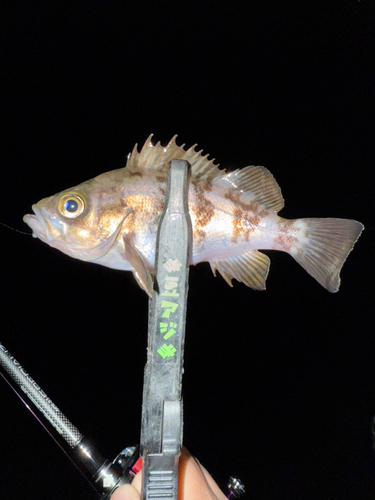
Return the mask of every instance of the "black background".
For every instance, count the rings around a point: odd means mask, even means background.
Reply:
[[[191,268],[184,381],[184,442],[221,484],[233,473],[246,482],[248,499],[371,499],[375,497],[375,460],[370,427],[375,410],[374,278],[374,221],[373,208],[375,133],[375,11],[373,0],[294,2],[255,0],[244,2],[101,2],[95,1],[1,2],[2,116],[4,142],[1,156],[2,222],[27,232],[22,217],[36,201],[108,170],[123,166],[128,152],[151,133],[165,144],[176,132],[181,143],[198,144],[224,167],[235,168],[251,164],[266,165],[278,180],[287,204],[280,215],[291,218],[307,216],[353,218],[365,223],[365,231],[343,269],[340,293],[330,295],[286,254],[268,251],[272,263],[266,292],[255,292],[236,282],[232,290],[204,264]],[[125,446],[139,441],[143,369],[146,355],[147,299],[131,275],[71,259],[35,239],[1,228],[1,341],[84,434],[93,438],[106,456],[112,458]],[[1,498],[94,499],[95,493],[7,386],[0,379],[0,468]]]

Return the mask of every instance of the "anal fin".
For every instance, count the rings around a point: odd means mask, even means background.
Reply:
[[[210,263],[213,273],[216,277],[216,271],[217,269],[231,287],[233,278],[240,282],[242,282],[249,287],[258,290],[265,290],[266,286],[266,280],[268,275],[270,263],[268,256],[256,250],[251,250],[244,254],[228,257],[227,259]]]

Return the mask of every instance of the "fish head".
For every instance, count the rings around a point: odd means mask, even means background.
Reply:
[[[50,197],[43,199],[32,206],[33,214],[26,214],[23,219],[33,231],[33,235],[49,245],[72,257],[85,261],[93,261],[104,256],[115,244],[121,232],[122,224],[131,211],[131,208],[125,206],[118,188],[116,186],[111,188],[104,186],[100,175],[99,177],[83,183],[76,187],[68,189]]]

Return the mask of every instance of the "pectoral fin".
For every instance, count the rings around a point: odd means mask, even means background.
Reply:
[[[128,236],[124,236],[125,259],[132,265],[133,269],[133,273],[140,287],[152,298],[153,284],[153,280],[151,274],[148,269],[141,254],[133,245],[129,240]]]
[[[244,254],[231,257],[221,261],[215,262],[210,262],[213,273],[216,277],[216,271],[217,269],[230,286],[233,286],[231,282],[233,278],[254,289],[263,290],[266,288],[265,282],[268,274],[270,262],[269,258],[264,254],[255,250],[253,250]]]

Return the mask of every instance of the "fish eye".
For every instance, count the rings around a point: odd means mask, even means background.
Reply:
[[[65,217],[70,218],[75,218],[82,214],[85,208],[85,203],[84,199],[80,196],[76,194],[68,194],[61,197],[58,203],[58,209],[61,214]]]
[[[75,213],[78,211],[79,207],[79,206],[76,200],[74,199],[68,199],[70,200],[66,200],[64,204],[64,209],[69,212],[71,213]]]

